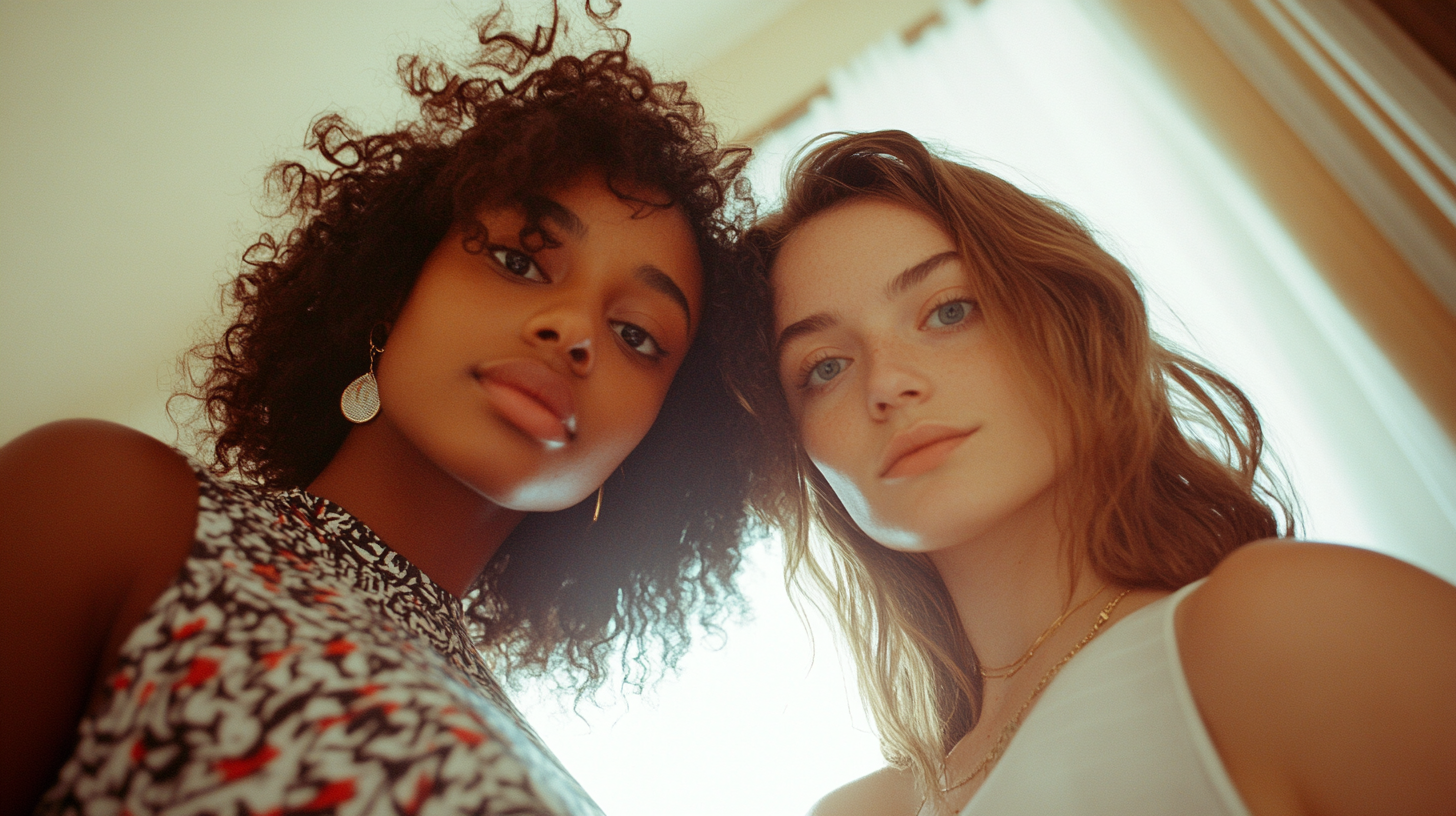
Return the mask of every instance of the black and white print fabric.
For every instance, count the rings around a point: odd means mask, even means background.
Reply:
[[[106,695],[81,722],[77,748],[38,810],[43,814],[278,816],[289,814],[511,814],[515,816],[599,816],[599,810],[525,724],[467,638],[459,603],[340,507],[301,491],[276,492],[220,481],[195,464],[200,481],[199,514],[193,549],[181,572],[122,646],[120,669],[109,680]]]

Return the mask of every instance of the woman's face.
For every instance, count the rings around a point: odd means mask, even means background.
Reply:
[[[957,255],[953,241],[930,219],[904,206],[860,197],[811,218],[788,237],[772,269],[780,378],[804,447],[861,528],[884,546],[909,551],[934,551],[1033,520],[1032,515],[1049,511],[1057,473],[1057,437],[1041,401],[1005,346],[986,326],[975,293],[973,273]]]
[[[543,228],[554,246],[528,253],[518,238],[527,218],[520,208],[490,209],[476,215],[489,230],[486,245],[466,251],[464,229],[452,229],[428,258],[377,362],[381,417],[440,468],[496,503],[523,511],[558,510],[579,502],[597,488],[646,434],[691,343],[701,311],[702,273],[696,242],[685,216],[676,208],[644,208],[616,197],[599,173],[587,173],[569,186],[545,194]],[[654,190],[625,189],[647,200],[661,200]]]

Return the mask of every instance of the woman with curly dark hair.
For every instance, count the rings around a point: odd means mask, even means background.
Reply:
[[[228,291],[237,317],[217,342],[196,349],[212,464],[203,467],[147,436],[103,422],[71,421],[41,427],[0,449],[0,630],[3,634],[3,813],[39,806],[43,812],[456,812],[590,814],[598,812],[515,711],[491,673],[500,668],[566,673],[584,693],[601,684],[614,657],[630,682],[683,654],[692,626],[711,624],[733,599],[748,473],[739,453],[745,418],[720,381],[712,332],[726,300],[716,273],[749,198],[739,176],[746,151],[720,149],[683,85],[657,83],[626,55],[626,43],[582,57],[552,55],[562,25],[558,14],[528,40],[485,21],[480,55],[467,73],[416,57],[401,59],[400,74],[423,115],[389,133],[362,135],[336,115],[315,121],[311,141],[326,169],[286,161],[272,171],[294,223],[255,242]]]

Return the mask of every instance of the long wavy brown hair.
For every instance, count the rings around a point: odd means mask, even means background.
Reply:
[[[1099,245],[1089,229],[1065,206],[1031,195],[984,171],[939,158],[908,133],[886,131],[836,137],[803,154],[791,171],[785,204],[746,233],[738,266],[742,295],[732,328],[731,381],[764,430],[756,451],[761,474],[752,499],[759,512],[785,529],[789,580],[835,615],[857,666],[860,686],[891,764],[910,768],[926,797],[935,798],[942,757],[977,721],[982,693],[976,659],[944,583],[928,557],[884,548],[860,530],[802,448],[778,379],[771,276],[777,250],[801,224],[849,200],[870,197],[908,207],[934,221],[951,239],[972,273],[987,326],[1007,340],[1020,365],[1044,388],[1071,428],[1065,518],[1070,520],[1066,555],[1073,569],[1085,565],[1111,585],[1172,590],[1205,576],[1232,550],[1255,539],[1294,534],[1294,502],[1266,460],[1261,426],[1253,405],[1231,381],[1153,336],[1137,282],[1125,266]],[[814,526],[827,533],[823,546],[810,545]]]
[[[371,332],[399,313],[427,256],[455,223],[466,227],[470,246],[484,246],[486,229],[473,215],[484,206],[522,206],[529,217],[522,241],[548,242],[533,201],[589,170],[602,172],[613,190],[647,188],[668,198],[639,205],[679,207],[696,236],[705,274],[704,322],[651,430],[605,486],[608,504],[596,525],[589,502],[555,513],[530,514],[503,544],[467,599],[467,617],[480,644],[502,654],[508,667],[565,672],[579,690],[599,687],[618,654],[626,681],[638,683],[685,652],[695,626],[713,626],[738,600],[732,585],[749,520],[744,502],[750,472],[739,450],[751,424],[725,387],[717,361],[715,327],[729,301],[720,269],[752,206],[741,173],[747,149],[721,147],[683,83],[660,83],[627,55],[628,35],[606,25],[616,6],[600,14],[587,3],[587,13],[614,46],[583,56],[554,53],[566,27],[559,9],[529,37],[511,32],[501,12],[478,23],[479,52],[463,69],[419,56],[400,57],[397,71],[420,116],[385,133],[364,134],[335,113],[314,121],[306,146],[317,154],[317,166],[284,160],[269,175],[269,191],[284,208],[283,227],[262,235],[243,255],[243,269],[224,294],[234,320],[217,341],[196,347],[189,356],[206,425],[202,432],[216,470],[277,488],[307,486],[335,455],[350,427],[337,406],[344,387],[368,368]]]

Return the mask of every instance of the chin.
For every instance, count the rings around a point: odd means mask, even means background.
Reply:
[[[868,533],[873,540],[888,549],[901,552],[912,553],[930,553],[948,546],[941,539],[928,536],[922,532],[899,528],[893,529],[880,528],[872,533]]]
[[[850,516],[863,532],[882,546],[893,550],[909,552],[924,552],[935,548],[927,546],[928,542],[926,538],[921,532],[896,524],[891,520],[861,512],[859,508],[848,508]]]
[[[955,546],[967,540],[967,531],[976,529],[982,520],[974,514],[946,512],[948,508],[956,507],[954,500],[946,497],[922,497],[921,501],[896,505],[888,512],[877,513],[861,512],[868,508],[847,508],[856,524],[872,539],[888,549],[910,553],[929,553]]]
[[[873,540],[888,549],[906,552],[927,552],[936,549],[932,538],[910,519],[918,518],[922,523],[927,516],[902,513],[875,513],[869,507],[868,502],[863,501],[854,504],[844,503],[850,516],[858,527]]]
[[[571,478],[531,480],[495,495],[486,494],[497,504],[508,509],[524,512],[553,512],[563,510],[576,505],[595,492],[595,484],[588,484],[575,474]]]
[[[589,483],[578,474],[543,473],[537,468],[527,467],[502,471],[499,460],[485,464],[477,460],[454,467],[441,467],[445,472],[466,489],[500,507],[521,512],[553,512],[573,506],[596,490],[596,482]]]

